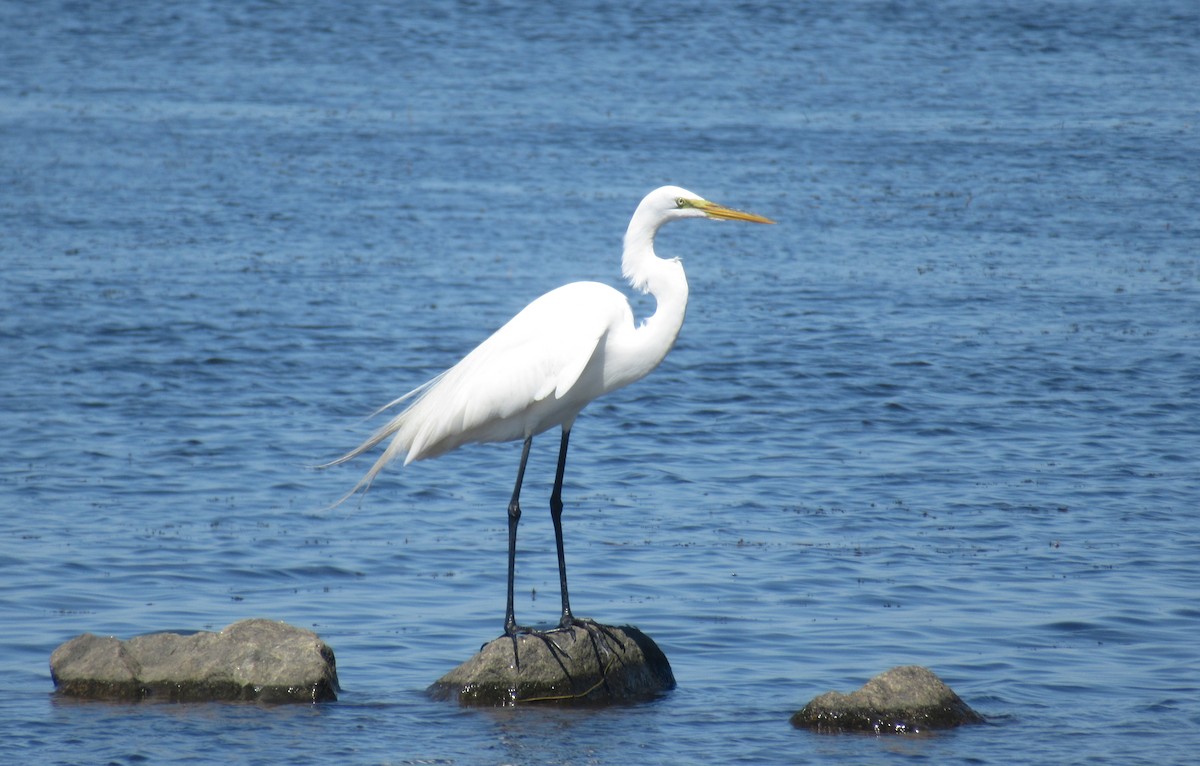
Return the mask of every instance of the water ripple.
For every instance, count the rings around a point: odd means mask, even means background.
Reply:
[[[533,13],[518,3],[478,14],[463,6],[369,4],[349,14],[329,4],[113,8],[61,3],[0,7],[4,280],[0,281],[0,428],[9,460],[0,461],[0,623],[10,685],[0,701],[0,734],[24,762],[76,762],[83,749],[108,762],[312,762],[703,762],[850,761],[1173,763],[1196,747],[1196,546],[1190,513],[1198,498],[1200,227],[1193,178],[1196,10],[1187,3],[1107,1],[1078,14],[1056,6],[708,4]],[[578,612],[647,629],[669,654],[681,687],[665,698],[627,710],[466,712],[427,703],[421,689],[501,630],[507,506],[519,446],[477,447],[381,476],[365,499],[329,510],[359,473],[308,469],[348,450],[372,426],[357,419],[448,365],[537,294],[572,279],[617,280],[618,237],[637,194],[670,181],[779,219],[779,227],[678,226],[658,238],[663,253],[684,256],[693,295],[679,344],[655,375],[588,408],[577,422],[567,483],[567,551]],[[336,647],[344,695],[337,705],[303,709],[86,705],[49,697],[48,652],[72,635],[207,629],[262,615],[314,628]],[[989,719],[989,725],[920,741],[807,737],[785,725],[792,710],[828,688],[850,690],[889,665],[928,664]],[[519,541],[517,614],[532,623],[557,620],[557,577],[547,504],[556,438],[535,439]]]

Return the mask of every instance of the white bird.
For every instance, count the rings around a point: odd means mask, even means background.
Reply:
[[[594,399],[639,380],[660,364],[675,342],[683,322],[689,289],[680,260],[658,258],[653,248],[656,232],[667,222],[689,218],[727,219],[773,224],[765,217],[720,206],[679,187],[665,186],[650,192],[636,208],[625,235],[621,272],[634,289],[650,293],[657,302],[655,313],[637,325],[628,299],[616,289],[598,282],[576,282],[557,288],[535,300],[451,368],[379,410],[407,402],[407,406],[361,445],[328,466],[351,460],[390,438],[390,442],[371,468],[344,498],[366,489],[386,464],[403,456],[405,465],[417,460],[436,457],[465,444],[520,440],[524,442],[508,513],[508,573],[505,635],[532,631],[517,625],[514,614],[514,582],[517,526],[521,514],[519,496],[533,437],[553,427],[561,427],[561,441],[550,506],[557,547],[562,609],[560,629],[580,624],[569,604],[561,522],[563,480],[570,429],[581,410]]]

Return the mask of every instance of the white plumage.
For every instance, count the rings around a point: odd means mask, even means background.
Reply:
[[[652,294],[657,302],[656,312],[638,326],[626,297],[612,287],[596,282],[575,282],[556,289],[535,300],[450,369],[384,407],[407,406],[360,446],[329,465],[345,462],[390,439],[386,449],[346,497],[369,485],[386,464],[403,456],[404,463],[435,457],[468,443],[526,440],[526,444],[510,509],[510,592],[506,631],[516,630],[512,615],[512,562],[519,491],[531,437],[557,426],[564,430],[555,496],[560,496],[567,437],[577,415],[590,401],[638,380],[654,369],[671,349],[683,322],[688,296],[686,276],[678,259],[663,260],[654,254],[655,233],[667,222],[692,216],[771,223],[767,218],[718,206],[678,187],[666,186],[652,191],[640,202],[625,233],[622,272],[634,288]],[[560,562],[565,624],[570,619],[560,542]],[[562,536],[555,513],[556,532]]]

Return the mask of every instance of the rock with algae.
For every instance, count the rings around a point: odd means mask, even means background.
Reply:
[[[483,646],[479,652],[430,686],[428,692],[434,699],[455,701],[464,706],[511,706],[537,703],[594,705],[630,702],[651,698],[675,687],[675,680],[666,656],[648,636],[632,626],[606,626],[591,622],[565,629],[557,629],[541,634],[518,634],[515,639],[504,635]]]
[[[791,717],[791,723],[798,728],[808,728],[825,733],[851,732],[917,734],[934,729],[944,729],[972,723],[981,723],[985,719],[972,709],[931,671],[921,666],[901,666],[889,670],[874,677],[858,690],[848,694],[832,691],[818,696]]]
[[[58,694],[73,697],[113,700],[211,701],[316,702],[335,700],[338,687],[334,651],[314,633],[278,621],[251,619],[237,622],[217,632],[147,634],[122,641],[117,638],[83,634],[61,645],[51,654],[51,672]]]

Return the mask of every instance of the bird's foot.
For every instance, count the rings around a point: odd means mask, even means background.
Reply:
[[[551,634],[558,632],[563,629],[561,627],[549,630],[544,630],[513,624],[506,626],[504,635],[510,638],[513,646],[515,668],[520,671],[520,661],[518,649],[518,636],[532,636],[541,640],[547,647],[554,658],[562,665],[561,657],[569,657],[566,651],[551,639]]]
[[[622,646],[621,639],[614,633],[610,627],[589,618],[581,618],[569,614],[563,616],[557,630],[564,631],[570,630],[576,627],[583,628],[591,636],[597,634],[601,634],[616,643],[618,647]]]
[[[569,631],[574,639],[576,627],[582,629],[587,637],[597,667],[601,669],[603,685],[608,688],[608,675],[614,664],[624,665],[625,643],[613,628],[588,618],[580,618],[566,612],[560,621],[558,631]]]

